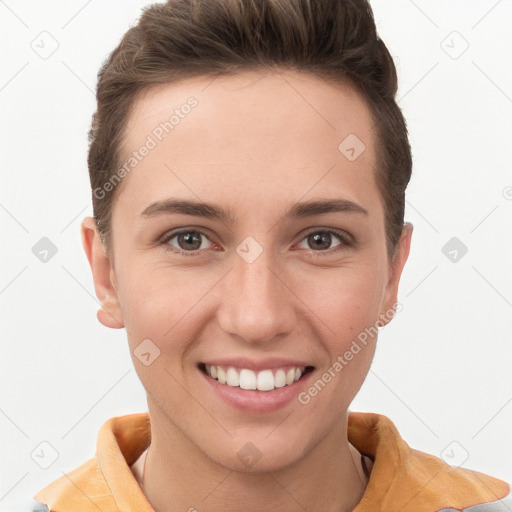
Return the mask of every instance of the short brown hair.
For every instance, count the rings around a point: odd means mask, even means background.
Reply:
[[[138,94],[150,86],[175,82],[189,77],[228,75],[247,70],[286,68],[312,74],[330,81],[349,83],[361,93],[371,110],[377,129],[377,161],[376,180],[385,208],[385,225],[388,256],[392,257],[404,225],[405,193],[412,172],[412,159],[405,119],[395,100],[397,89],[397,74],[391,55],[377,33],[372,10],[367,0],[169,0],[165,3],[150,5],[144,8],[137,24],[128,30],[117,47],[104,62],[98,74],[97,95],[97,109],[93,116],[89,137],[88,165],[92,190],[93,214],[106,251],[111,253],[111,215],[113,203],[121,187],[104,187],[121,165],[121,150],[127,118]]]

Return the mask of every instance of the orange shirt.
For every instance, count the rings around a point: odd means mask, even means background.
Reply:
[[[512,493],[509,484],[497,478],[475,471],[449,465],[439,458],[411,448],[401,437],[393,422],[383,415],[373,413],[349,412],[348,425],[348,440],[359,452],[370,457],[373,465],[368,483],[362,498],[353,512],[440,512],[454,510],[460,511],[472,506],[467,512],[510,512],[512,508]],[[89,512],[96,509],[105,512],[152,512],[152,508],[138,484],[130,467],[149,445],[151,438],[150,422],[148,412],[114,417],[105,422],[98,434],[96,455],[80,466],[46,486],[35,495],[34,499],[46,504],[51,512]]]

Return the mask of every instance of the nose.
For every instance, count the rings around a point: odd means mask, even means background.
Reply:
[[[294,305],[299,300],[293,291],[293,283],[287,283],[287,275],[271,256],[270,251],[263,251],[255,261],[249,262],[236,254],[233,267],[224,280],[221,298],[222,302],[218,310],[218,320],[224,332],[253,344],[264,344],[270,342],[278,337],[285,337],[296,327],[298,319]]]

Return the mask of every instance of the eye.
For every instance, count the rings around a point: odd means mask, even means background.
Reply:
[[[304,240],[308,246],[306,248],[314,250],[315,256],[323,255],[321,254],[315,254],[324,252],[328,255],[352,245],[352,242],[349,235],[339,230],[327,229],[323,230],[310,231],[303,240]],[[334,249],[328,249],[331,245],[333,236],[342,242],[337,244]]]
[[[167,234],[162,238],[160,243],[165,246],[165,249],[181,255],[190,256],[198,256],[202,250],[215,246],[204,232],[193,229],[182,229],[182,230],[171,232]],[[312,250],[315,256],[328,255],[353,245],[350,235],[342,231],[331,229],[316,229],[315,231],[311,231],[302,239],[309,246],[305,248]],[[333,240],[333,236],[340,241],[333,249],[329,248]],[[204,246],[203,244],[202,237],[209,241],[210,245]],[[170,243],[175,239],[176,244]]]
[[[165,245],[167,249],[177,253],[189,256],[195,256],[200,250],[205,248],[202,244],[201,236],[208,240],[210,239],[201,231],[189,229],[168,233],[160,242]],[[169,242],[176,238],[177,247]]]

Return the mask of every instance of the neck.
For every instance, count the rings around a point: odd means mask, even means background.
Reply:
[[[166,419],[159,417],[155,422],[152,414],[151,443],[147,451],[140,484],[155,512],[166,512],[207,510],[211,512],[260,512],[265,509],[280,512],[302,512],[306,510],[321,510],[325,512],[336,512],[351,511],[360,501],[367,483],[361,465],[359,452],[349,443],[346,434],[347,420],[346,416],[319,444],[304,457],[291,465],[268,472],[246,472],[234,471],[218,464],[202,452]]]

